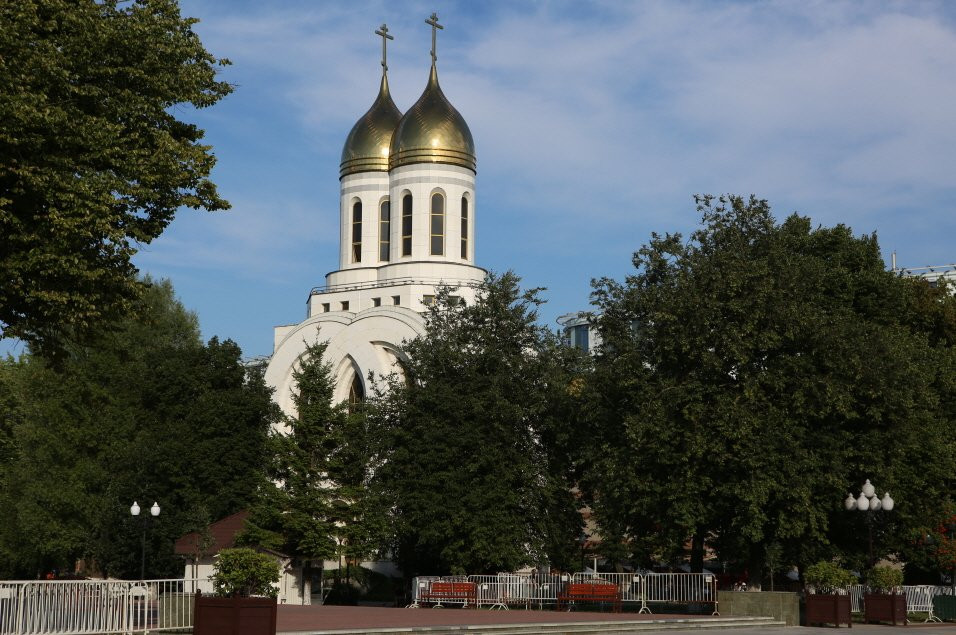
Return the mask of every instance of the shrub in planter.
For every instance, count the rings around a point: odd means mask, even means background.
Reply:
[[[278,564],[273,557],[247,548],[223,549],[218,556],[212,581],[218,596],[204,596],[196,594],[193,630],[194,635],[276,635],[276,584],[280,577]]]
[[[856,582],[855,576],[835,563],[828,561],[821,561],[808,567],[804,573],[804,580],[806,585],[813,592],[821,594],[836,594],[845,593],[847,588]]]
[[[221,596],[232,596],[237,595],[243,597],[260,596],[275,597],[277,593],[275,585],[280,580],[279,565],[273,557],[249,548],[236,548],[219,551],[212,581],[217,594]]]
[[[864,608],[864,622],[871,622],[890,621],[895,625],[901,620],[905,625],[907,612],[905,594],[897,593],[903,582],[903,571],[894,568],[882,566],[873,567],[867,574],[866,583],[868,590],[863,596]]]
[[[897,589],[902,586],[904,577],[902,570],[884,566],[876,566],[869,570],[866,576],[866,584],[871,592],[884,593],[889,593]]]
[[[842,622],[852,626],[850,597],[845,590],[855,582],[855,577],[848,571],[831,562],[821,561],[807,568],[804,574],[805,583],[809,592],[806,597],[806,623],[809,625],[817,623],[831,623],[839,626]]]

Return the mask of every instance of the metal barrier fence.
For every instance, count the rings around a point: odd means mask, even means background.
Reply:
[[[654,603],[669,604],[707,604],[713,606],[713,613],[717,614],[717,590],[716,577],[711,574],[677,573],[654,574],[606,573],[545,574],[534,573],[504,573],[495,575],[446,576],[422,576],[413,579],[412,602],[408,608],[418,608],[423,604],[422,599],[428,595],[434,582],[467,581],[476,583],[476,605],[508,610],[509,606],[539,607],[556,603],[558,595],[567,583],[600,582],[615,585],[620,592],[622,602],[640,603],[640,613],[652,613],[648,604]],[[466,604],[464,599],[443,600],[439,604]]]
[[[951,594],[950,587],[934,585],[904,585],[902,590],[906,597],[907,611],[927,613],[926,622],[938,622],[942,621],[934,614],[933,599],[937,596]],[[848,590],[851,600],[851,611],[857,613],[863,612],[863,597],[867,589],[866,585],[852,585]]]
[[[142,581],[18,581],[0,582],[0,635],[89,635],[161,631],[191,628],[193,615],[193,595],[198,580],[171,579]]]
[[[511,606],[523,606],[527,608],[536,605],[541,609],[545,603],[556,603],[558,593],[565,583],[571,580],[571,574],[507,573],[493,575],[469,575],[467,580],[476,584],[478,606],[488,606],[492,608],[507,609]]]

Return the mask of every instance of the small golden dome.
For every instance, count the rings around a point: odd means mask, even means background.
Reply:
[[[389,150],[393,134],[402,116],[401,112],[396,106],[389,93],[387,77],[383,72],[380,90],[377,98],[366,114],[356,122],[349,134],[343,148],[340,169],[340,178],[352,173],[370,171],[387,171],[389,167]]]
[[[418,100],[401,119],[392,137],[389,169],[416,163],[442,163],[456,165],[476,170],[475,148],[471,133],[464,119],[444,95],[439,85],[436,68],[433,63],[426,89]]]

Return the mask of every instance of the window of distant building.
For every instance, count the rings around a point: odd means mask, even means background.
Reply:
[[[412,206],[413,200],[411,194],[406,194],[402,200],[402,256],[412,256]]]
[[[570,345],[578,348],[586,352],[589,352],[589,325],[585,324],[571,327],[566,331]]]
[[[361,262],[361,255],[362,247],[361,243],[362,225],[362,204],[359,200],[353,204],[352,211],[352,262],[357,263]]]
[[[431,197],[430,232],[430,254],[439,256],[444,255],[445,212],[445,200],[443,194],[435,192]]]
[[[469,206],[467,197],[463,196],[461,200],[461,240],[460,244],[461,250],[461,259],[468,259],[468,224]]]
[[[359,407],[365,398],[364,387],[358,373],[355,373],[350,389],[348,403],[348,407],[349,413],[353,413],[357,411]]]
[[[383,200],[380,206],[379,231],[379,261],[389,261],[390,257],[390,204],[389,200]]]

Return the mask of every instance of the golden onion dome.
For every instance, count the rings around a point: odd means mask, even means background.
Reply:
[[[348,136],[343,148],[340,169],[340,178],[353,173],[371,171],[387,171],[389,167],[389,150],[393,133],[402,117],[401,113],[390,96],[386,74],[383,73],[380,90],[377,98],[367,113],[355,123]]]
[[[401,119],[392,137],[389,169],[416,163],[442,163],[456,165],[476,170],[475,148],[471,133],[464,119],[444,95],[439,85],[436,66],[432,64],[429,80],[423,94]]]

